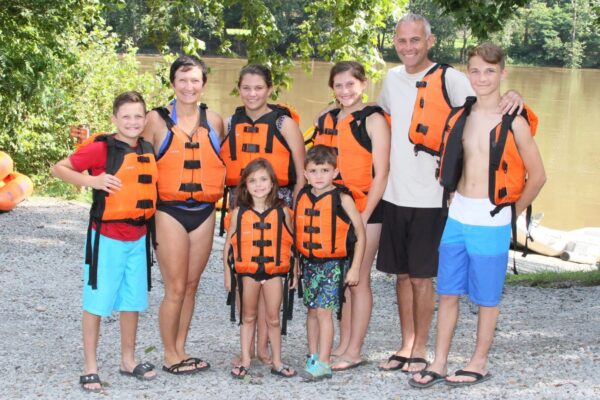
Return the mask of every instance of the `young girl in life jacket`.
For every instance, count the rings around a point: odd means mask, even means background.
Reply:
[[[362,220],[366,230],[366,247],[360,270],[360,279],[358,285],[347,287],[340,326],[340,339],[332,354],[336,359],[331,366],[333,370],[345,370],[362,364],[361,350],[368,326],[372,309],[372,297],[370,277],[371,268],[378,248],[383,215],[381,201],[387,182],[389,168],[390,128],[380,107],[363,103],[363,95],[368,83],[364,68],[360,63],[353,61],[342,61],[335,64],[330,70],[329,85],[337,101],[338,107],[330,110],[318,118],[314,139],[314,145],[322,144],[336,149],[338,167],[343,184],[352,190],[366,193],[366,206],[360,211]]]
[[[296,370],[283,364],[281,357],[281,331],[279,313],[281,309],[284,288],[283,279],[293,267],[291,263],[291,247],[293,242],[290,213],[284,202],[278,198],[277,193],[279,188],[274,170],[269,162],[263,159],[256,159],[248,164],[244,169],[235,192],[235,207],[232,212],[224,249],[225,288],[230,292],[232,284],[227,260],[230,246],[233,250],[235,270],[241,297],[241,321],[240,331],[241,353],[239,363],[230,371],[233,377],[243,379],[248,373],[251,361],[251,349],[257,322],[259,299],[264,297],[268,339],[271,345],[272,359],[272,374],[287,378],[295,376]],[[293,279],[291,288],[295,287],[297,279]]]
[[[273,166],[279,186],[277,196],[283,200],[288,207],[292,207],[293,200],[306,181],[303,175],[305,149],[303,137],[297,122],[290,116],[290,112],[282,106],[268,103],[273,87],[271,71],[263,65],[249,64],[241,69],[238,81],[238,89],[243,106],[237,108],[234,113],[226,122],[226,136],[221,147],[220,154],[227,167],[226,185],[230,190],[239,184],[242,172],[253,159],[264,158]],[[259,302],[259,310],[256,337],[256,352],[253,344],[251,353],[257,355],[259,359],[266,364],[271,363],[266,332],[267,324],[264,317],[264,299]],[[229,197],[229,204],[235,204],[235,194]],[[235,357],[232,362],[234,365],[239,364],[241,358]]]

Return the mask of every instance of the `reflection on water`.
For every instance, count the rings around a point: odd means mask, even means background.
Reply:
[[[542,224],[553,228],[569,230],[586,226],[600,226],[600,168],[600,131],[600,70],[573,70],[552,68],[508,67],[509,74],[503,85],[503,90],[510,88],[519,91],[536,112],[540,119],[536,140],[544,160],[548,180],[539,197],[534,203],[534,213],[541,212],[545,214]],[[295,107],[301,115],[301,127],[303,131],[311,126],[314,117],[332,98],[331,91],[327,86],[330,64],[322,62],[315,62],[312,74],[306,74],[298,67],[291,72],[293,83],[291,90],[283,94],[280,100]],[[239,99],[230,94],[236,83],[240,68],[246,64],[244,60],[211,58],[206,60],[211,70],[203,98],[210,108],[225,117],[231,115],[236,107],[240,105]],[[376,100],[380,82],[369,86],[367,93],[370,100]],[[152,57],[140,57],[144,69],[150,68]]]

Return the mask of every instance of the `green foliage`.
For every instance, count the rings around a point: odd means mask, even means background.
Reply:
[[[592,10],[593,1],[585,0],[555,2],[534,0],[526,7],[518,10],[512,18],[507,21],[504,31],[493,35],[492,39],[506,48],[511,59],[516,62],[526,64],[560,66],[576,68],[581,66],[590,67],[600,67],[600,35],[598,26],[595,22]]]
[[[299,54],[305,62],[315,57],[329,61],[350,60],[356,60],[364,64],[368,74],[376,78],[380,76],[382,72],[383,61],[378,42],[378,36],[390,29],[390,15],[397,19],[406,2],[389,0],[371,1],[366,0],[348,1],[321,0],[308,2],[304,10],[306,14],[304,20],[299,26],[300,35],[298,43],[291,47],[289,53],[291,55]]]
[[[446,12],[452,14],[456,20],[470,27],[472,34],[480,39],[484,39],[488,38],[489,34],[501,30],[505,21],[514,14],[518,7],[523,7],[529,0],[504,0],[500,1],[478,0],[462,1],[464,0],[432,0],[437,4],[443,8]]]
[[[100,16],[100,4],[96,1],[37,2],[36,1],[12,1],[10,8],[0,13],[0,33],[3,37],[0,46],[0,148],[9,153],[14,160],[17,169],[31,176],[36,186],[60,191],[62,187],[47,183],[49,166],[70,153],[73,147],[73,140],[69,136],[69,126],[87,122],[95,130],[110,130],[110,116],[115,95],[126,90],[140,90],[151,104],[161,103],[167,98],[159,80],[151,74],[138,74],[138,64],[135,58],[136,49],[126,43],[121,46],[126,52],[120,56],[117,52],[119,45],[117,35],[108,33]]]

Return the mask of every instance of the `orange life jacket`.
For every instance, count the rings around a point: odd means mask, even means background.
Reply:
[[[416,155],[420,150],[435,156],[440,156],[440,147],[445,125],[445,119],[452,109],[452,106],[447,91],[445,81],[445,76],[447,69],[452,67],[445,64],[435,64],[425,75],[421,81],[416,82],[417,92],[417,96],[415,100],[409,134],[409,141],[415,145],[414,149]]]
[[[280,207],[270,209],[260,214],[249,207],[240,207],[237,216],[237,226],[236,231],[233,235],[231,241],[234,253],[235,265],[235,272],[242,275],[264,274],[278,276],[284,276],[289,272],[290,268],[291,247],[293,242],[292,235],[285,223],[285,217],[284,210]]]
[[[493,216],[503,207],[511,205],[519,199],[524,188],[527,174],[524,164],[519,154],[511,127],[513,121],[517,114],[516,113],[509,115],[503,115],[501,122],[489,132],[490,139],[489,162],[489,199],[496,207],[493,212]],[[463,162],[463,150],[462,137],[466,121],[470,113],[472,105],[476,102],[476,97],[468,97],[464,106],[454,109],[447,121],[447,127],[443,135],[442,150],[439,173],[440,182],[447,192],[455,191],[462,174]],[[521,114],[530,124],[532,137],[536,132],[538,120],[536,115],[526,104]]]
[[[344,184],[354,186],[366,194],[369,190],[373,180],[374,172],[373,167],[372,144],[366,128],[366,118],[375,113],[385,114],[379,106],[367,106],[346,116],[341,120],[337,121],[341,109],[335,109],[321,116],[318,120],[314,135],[314,145],[324,145],[334,149],[337,155],[337,167],[340,173],[337,179],[341,179]]]
[[[227,168],[225,186],[234,186],[238,185],[243,168],[254,159],[263,158],[269,161],[275,170],[279,185],[283,187],[294,184],[296,180],[296,174],[291,151],[285,139],[277,127],[277,121],[282,115],[291,117],[295,115],[286,107],[273,104],[268,104],[272,110],[255,121],[251,120],[247,115],[244,107],[238,107],[231,119],[230,129],[221,146],[220,153]]]
[[[341,203],[340,193],[352,194],[344,186],[336,185],[335,189],[318,196],[312,195],[310,186],[305,186],[298,194],[294,213],[295,229],[295,241],[296,249],[305,257],[311,259],[337,259],[346,258],[351,250],[349,246],[354,242],[354,236],[351,226],[351,221],[343,209]]]
[[[136,225],[147,225],[149,229],[146,235],[146,241],[148,276],[148,290],[151,286],[150,268],[152,263],[150,252],[150,239],[153,232],[152,225],[156,207],[157,193],[156,184],[158,175],[153,146],[139,137],[136,148],[116,139],[114,135],[95,135],[93,141],[105,141],[107,145],[107,152],[105,172],[118,178],[123,182],[120,190],[110,194],[102,190],[94,189],[92,193],[93,198],[88,229],[86,251],[86,263],[90,265],[89,284],[93,289],[97,289],[97,274],[99,241],[102,222],[124,222]],[[96,225],[96,234],[92,249],[91,231],[94,224]]]
[[[166,108],[159,108],[155,109],[165,122],[172,135],[166,151],[157,161],[159,174],[158,187],[159,203],[183,204],[190,200],[216,203],[222,197],[225,175],[225,166],[217,151],[210,140],[206,114],[206,105],[200,104],[200,125],[191,137],[175,124]]]

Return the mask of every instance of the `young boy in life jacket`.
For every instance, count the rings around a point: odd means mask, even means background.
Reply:
[[[468,55],[467,75],[477,97],[467,99],[465,106],[449,119],[451,127],[445,139],[440,168],[440,181],[446,190],[455,191],[449,207],[447,220],[439,249],[439,266],[437,282],[439,301],[435,359],[429,367],[413,376],[409,383],[412,387],[425,388],[441,382],[454,386],[465,386],[480,383],[490,378],[487,363],[499,313],[499,307],[508,261],[508,253],[511,234],[511,218],[515,218],[529,206],[545,183],[544,167],[527,120],[521,115],[503,116],[499,108],[500,98],[499,85],[506,74],[503,51],[497,46],[486,43],[471,50]],[[447,377],[447,359],[458,316],[459,295],[467,295],[479,308],[475,349],[467,365]],[[499,139],[503,130],[505,137],[504,143]]]
[[[111,315],[113,310],[120,312],[121,341],[121,359],[119,372],[123,375],[149,381],[157,376],[153,365],[146,362],[137,364],[135,357],[135,344],[139,312],[148,309],[147,292],[150,288],[150,259],[147,227],[152,220],[156,205],[156,186],[157,170],[152,146],[139,137],[145,125],[146,107],[141,94],[132,91],[123,93],[114,99],[112,121],[117,130],[115,134],[99,135],[95,139],[52,167],[51,173],[66,182],[93,188],[93,201],[87,241],[84,275],[82,328],[84,353],[84,372],[79,381],[83,390],[89,392],[102,392],[102,383],[98,375],[96,351],[101,317]]]
[[[296,202],[294,215],[295,229],[295,245],[300,257],[302,271],[304,304],[308,307],[307,322],[307,330],[309,354],[303,376],[306,380],[317,380],[333,377],[330,361],[334,335],[333,310],[340,310],[345,287],[358,285],[360,267],[365,248],[366,238],[364,225],[349,190],[332,182],[338,174],[336,155],[332,149],[323,145],[316,145],[307,152],[304,173],[308,183],[299,193]]]

